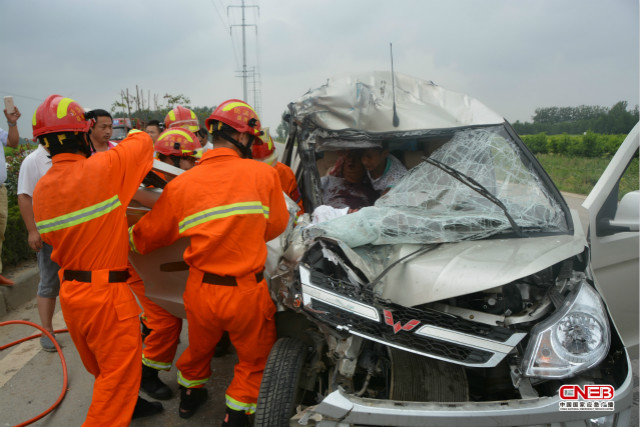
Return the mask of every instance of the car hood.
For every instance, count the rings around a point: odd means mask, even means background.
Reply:
[[[449,298],[478,292],[506,284],[535,273],[584,251],[586,241],[583,231],[577,226],[575,233],[540,237],[480,240],[441,244],[431,251],[400,262],[389,270],[380,283],[378,290],[383,298],[405,306],[416,306]],[[421,246],[413,244],[399,244],[390,246],[369,246],[352,252],[343,246],[343,251],[353,265],[361,269],[371,280],[395,262],[409,255]],[[579,220],[575,211],[571,211],[575,221]],[[380,256],[380,251],[389,250]]]

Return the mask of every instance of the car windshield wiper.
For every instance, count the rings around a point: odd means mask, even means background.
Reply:
[[[524,237],[521,229],[510,214],[504,204],[481,184],[474,179],[463,173],[437,160],[431,158],[423,157],[422,160],[440,169],[478,193],[502,209],[512,228],[517,237]]]

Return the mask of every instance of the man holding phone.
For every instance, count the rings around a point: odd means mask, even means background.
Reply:
[[[4,97],[5,106],[4,113],[7,120],[8,128],[8,132],[0,127],[0,141],[3,146],[17,147],[19,143],[19,134],[17,126],[17,121],[21,115],[17,107],[14,106],[12,97]],[[4,240],[4,234],[6,229],[8,214],[8,207],[7,190],[5,184],[7,176],[7,167],[4,152],[2,148],[0,156],[0,254],[2,249],[2,244]],[[6,286],[13,286],[14,282],[0,274],[0,284]],[[0,257],[0,273],[2,272],[2,263]]]

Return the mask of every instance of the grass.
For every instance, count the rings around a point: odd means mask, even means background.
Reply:
[[[554,154],[539,154],[535,156],[561,191],[587,195],[591,191],[609,163],[611,158],[598,158],[572,157],[564,155]],[[635,158],[631,163],[623,176],[620,186],[620,197],[630,191],[639,190],[639,179],[638,158]]]

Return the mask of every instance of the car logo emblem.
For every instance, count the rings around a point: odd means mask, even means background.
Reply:
[[[394,323],[393,316],[391,312],[387,310],[383,310],[384,315],[386,324],[392,326],[394,331],[394,334],[401,330],[409,331],[416,327],[416,326],[420,324],[420,321],[414,319],[409,321],[404,325],[399,322]]]

